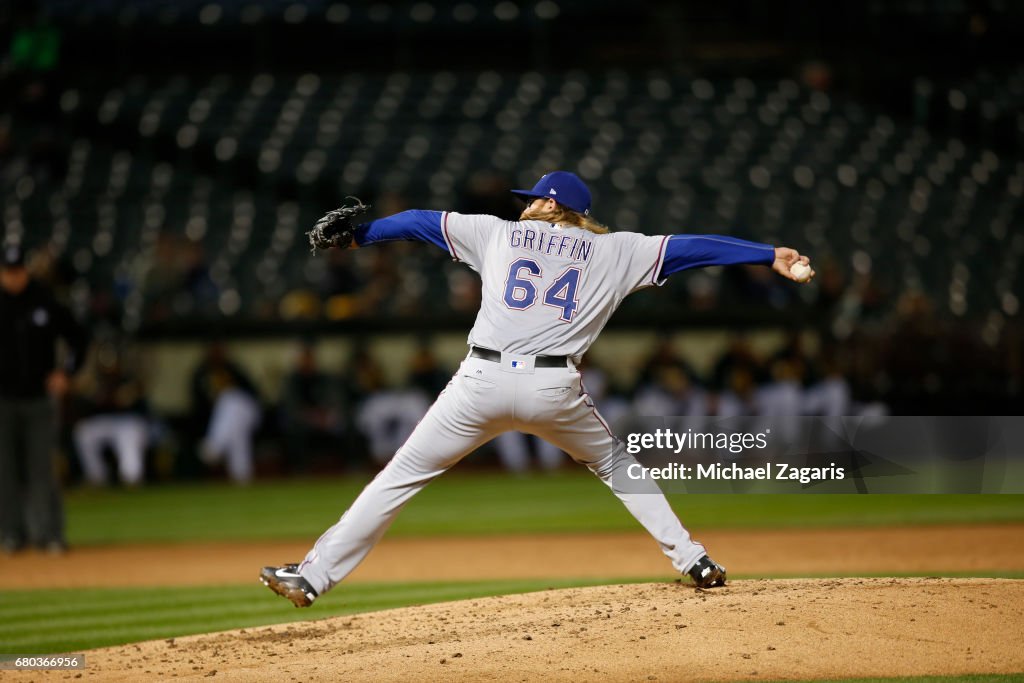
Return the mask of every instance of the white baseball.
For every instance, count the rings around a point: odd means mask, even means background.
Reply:
[[[811,271],[810,266],[801,262],[795,262],[790,268],[791,274],[800,282],[805,282],[810,279]]]

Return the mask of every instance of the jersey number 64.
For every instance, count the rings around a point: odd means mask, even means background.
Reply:
[[[543,284],[543,274],[540,265],[532,259],[519,258],[510,265],[503,294],[503,301],[508,308],[514,310],[527,310],[535,304],[537,297],[537,284]],[[578,267],[569,267],[559,274],[545,290],[542,296],[542,304],[559,309],[559,319],[564,322],[571,322],[579,304],[577,293],[581,272]]]

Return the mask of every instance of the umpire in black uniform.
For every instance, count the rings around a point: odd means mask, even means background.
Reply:
[[[88,341],[87,333],[74,319],[70,311],[56,302],[51,292],[43,285],[31,279],[24,263],[24,254],[20,246],[4,247],[0,282],[0,469],[0,542],[4,551],[13,552],[28,543],[50,552],[59,553],[65,550],[63,506],[53,467],[53,451],[56,444],[57,426],[56,403],[67,391],[70,377],[83,360]],[[58,337],[68,345],[68,354],[62,368],[56,364]]]

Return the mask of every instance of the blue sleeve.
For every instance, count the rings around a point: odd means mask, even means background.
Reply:
[[[671,235],[668,241],[659,280],[679,271],[699,267],[742,264],[771,265],[775,259],[775,250],[773,246],[719,235]]]
[[[385,218],[358,225],[354,234],[355,243],[361,247],[383,242],[405,240],[413,240],[429,242],[448,252],[448,248],[442,233],[441,221],[443,212],[426,210],[408,210]]]

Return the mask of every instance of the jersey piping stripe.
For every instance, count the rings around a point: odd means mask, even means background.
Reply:
[[[605,421],[596,410],[596,406],[592,406],[591,409],[594,416],[600,423],[604,428],[607,433],[614,439],[616,439],[614,434],[608,425]]]
[[[659,251],[659,255],[655,265],[651,280],[651,284],[655,286],[661,286],[665,282],[667,278],[661,278],[659,283],[659,278],[663,266],[668,243],[669,236],[667,234],[663,239]]]
[[[585,405],[591,408],[592,413],[594,416],[601,424],[610,437],[617,440],[617,438],[605,421],[596,410],[596,404],[585,387],[582,370],[579,370],[581,388],[579,396],[583,398]]]
[[[738,242],[723,238],[704,235],[681,235],[677,234],[670,236],[676,239],[701,239],[734,245],[738,245]],[[767,250],[774,250],[775,247],[768,245],[764,245],[753,243],[745,243],[739,245],[741,246]]]
[[[318,539],[311,552],[312,558],[305,558],[300,564],[296,571],[300,574],[305,567],[312,562],[319,559],[319,555],[317,545],[321,541]],[[320,536],[321,540],[325,534],[326,535],[327,531],[326,531]],[[328,532],[329,530],[334,527],[329,527]]]
[[[693,240],[700,239],[727,244],[765,250],[774,251],[775,247],[770,245],[761,245],[754,243],[749,243],[740,244],[737,242],[726,239],[719,238],[703,235],[672,235],[671,237],[678,239],[686,239]]]
[[[447,225],[449,212],[444,212],[442,215],[442,232],[447,246],[453,258],[457,261],[461,261],[455,249],[448,233],[448,229]]]
[[[589,393],[582,393],[581,395],[584,399],[584,403],[590,408],[593,415],[598,421],[609,435],[614,439],[618,439],[612,431],[609,426],[596,410],[596,405]]]

